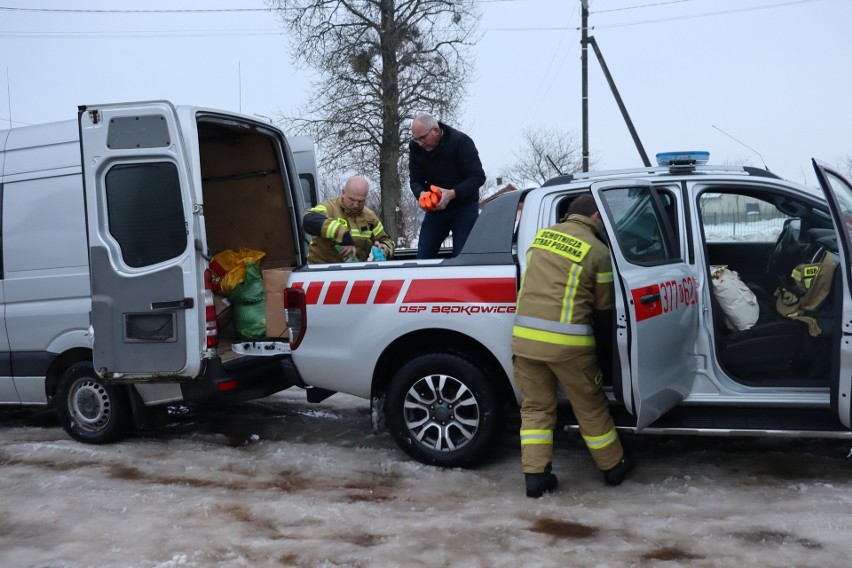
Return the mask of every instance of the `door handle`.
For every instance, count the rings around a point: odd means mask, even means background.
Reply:
[[[190,309],[194,307],[194,302],[192,298],[184,298],[183,300],[159,302],[151,302],[151,310],[169,310]]]
[[[650,294],[644,295],[640,297],[640,303],[644,305],[645,304],[650,304],[655,302],[660,301],[660,293]]]

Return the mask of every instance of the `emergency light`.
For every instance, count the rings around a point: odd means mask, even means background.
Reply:
[[[709,152],[705,151],[681,151],[679,152],[664,152],[656,154],[658,166],[663,167],[667,167],[671,169],[678,169],[691,168],[697,165],[703,165],[707,163],[709,159]]]

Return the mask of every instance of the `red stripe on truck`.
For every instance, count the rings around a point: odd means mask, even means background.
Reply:
[[[306,294],[306,304],[316,304],[323,288],[324,282],[312,282],[308,284],[308,287],[305,292]]]
[[[404,283],[404,280],[388,280],[380,282],[374,301],[375,304],[392,304],[396,302],[399,296],[400,291]]]
[[[326,294],[324,302],[326,304],[340,304],[341,302],[346,288],[347,282],[343,281],[330,282],[328,291]]]
[[[416,280],[411,283],[402,302],[404,303],[516,303],[516,284],[514,278],[489,278],[467,279],[453,279]]]
[[[355,281],[346,303],[349,304],[366,304],[375,281],[370,280],[368,281]]]
[[[405,280],[393,280],[379,281],[372,304],[420,303],[516,303],[516,284],[514,278],[458,278],[447,279],[412,280],[402,300],[399,295],[405,284]],[[353,281],[348,297],[346,293],[348,281],[335,281],[329,282],[317,281],[308,283],[305,296],[306,304],[342,305],[363,305],[368,303],[370,295],[377,283],[373,280]],[[305,288],[306,282],[293,282],[292,288]],[[323,297],[322,291],[326,285],[328,289]]]

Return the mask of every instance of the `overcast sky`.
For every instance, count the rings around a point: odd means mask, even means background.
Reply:
[[[813,183],[811,156],[833,163],[852,153],[849,58],[852,53],[852,0],[590,0],[592,35],[596,38],[648,156],[664,151],[695,149],[710,151],[712,163],[748,162],[798,182]],[[0,128],[76,117],[76,105],[165,98],[179,104],[194,104],[271,117],[294,109],[310,95],[311,69],[296,69],[289,54],[287,36],[261,0],[0,0]],[[580,0],[482,0],[481,42],[474,49],[476,70],[458,125],[476,141],[489,178],[497,177],[514,161],[525,127],[552,126],[580,137],[582,127],[581,100]],[[593,53],[589,53],[590,147],[598,170],[641,166],[641,160]],[[184,12],[142,13],[133,10],[188,10]]]

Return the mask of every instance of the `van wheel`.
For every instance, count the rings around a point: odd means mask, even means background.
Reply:
[[[501,406],[495,389],[481,369],[468,360],[454,355],[434,353],[420,356],[403,365],[393,378],[387,393],[385,410],[388,428],[398,445],[410,456],[424,463],[446,467],[472,466],[481,461],[492,447],[500,433]]]
[[[56,392],[57,411],[61,425],[72,438],[85,443],[98,444],[105,444],[121,440],[128,432],[132,421],[130,406],[127,395],[122,387],[105,383],[96,373],[90,362],[78,362],[65,371],[59,381]]]

